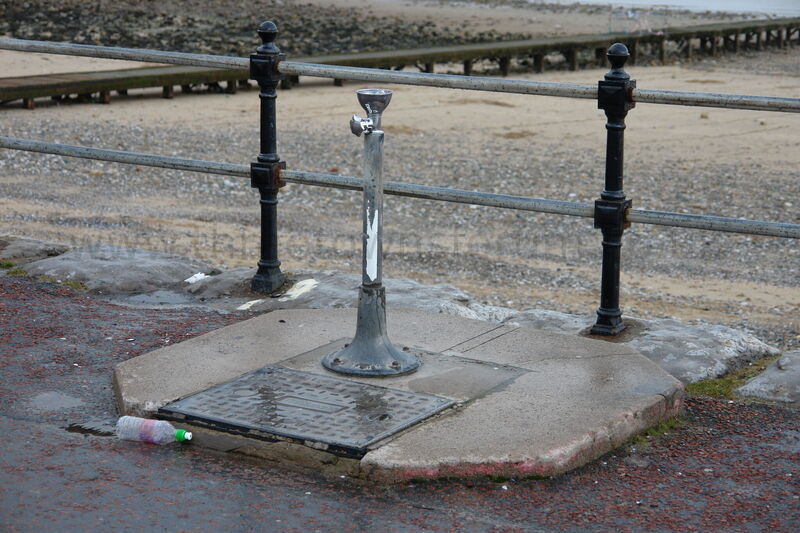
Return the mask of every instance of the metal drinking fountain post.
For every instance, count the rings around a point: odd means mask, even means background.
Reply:
[[[358,101],[367,113],[366,119],[353,115],[350,123],[351,131],[358,136],[364,135],[365,168],[364,177],[362,238],[363,251],[362,260],[362,283],[360,287],[356,331],[355,338],[345,347],[322,358],[322,365],[337,373],[366,376],[390,376],[408,373],[417,369],[421,363],[413,353],[403,351],[392,344],[387,336],[385,302],[385,289],[382,284],[383,149],[384,133],[381,129],[381,116],[391,100],[392,92],[385,89],[365,89],[357,91]]]

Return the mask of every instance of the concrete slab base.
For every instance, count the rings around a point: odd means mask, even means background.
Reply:
[[[396,389],[436,394],[456,400],[457,406],[371,446],[361,461],[344,460],[326,452],[285,441],[271,442],[198,429],[197,445],[238,452],[381,482],[396,482],[419,478],[501,476],[554,476],[584,464],[617,447],[636,434],[681,412],[683,385],[655,364],[628,346],[576,336],[478,321],[412,309],[389,309],[388,328],[392,341],[402,347],[444,354],[430,357],[418,372],[401,377],[356,379]],[[316,360],[321,348],[355,333],[355,309],[279,310],[126,361],[115,368],[114,383],[120,413],[151,416],[164,405],[270,364],[309,372],[333,375]]]

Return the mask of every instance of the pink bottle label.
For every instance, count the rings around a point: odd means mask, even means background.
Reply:
[[[154,442],[154,429],[156,422],[155,420],[145,419],[142,423],[140,427],[139,434],[139,440],[146,442]]]

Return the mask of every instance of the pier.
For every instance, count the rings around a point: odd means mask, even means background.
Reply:
[[[707,24],[678,28],[666,28],[647,34],[614,33],[555,37],[488,43],[292,58],[291,61],[330,65],[401,70],[407,67],[417,67],[421,72],[432,73],[436,64],[462,64],[464,75],[473,75],[476,62],[488,60],[496,63],[502,77],[510,74],[513,59],[522,67],[540,73],[547,68],[549,56],[560,54],[570,70],[603,66],[607,47],[614,42],[624,42],[630,51],[630,65],[647,58],[663,64],[677,58],[690,61],[697,57],[714,57],[721,54],[800,44],[800,18],[778,18]],[[0,78],[0,104],[21,99],[26,109],[33,109],[35,98],[50,97],[57,100],[73,94],[78,96],[78,100],[110,103],[112,91],[125,95],[129,89],[162,87],[162,97],[173,98],[177,86],[186,94],[201,85],[208,85],[212,90],[231,93],[248,84],[249,72],[244,68],[216,68],[185,66],[156,66],[121,70]],[[0,49],[29,50],[16,39],[0,39]],[[280,86],[286,90],[299,83],[299,77],[289,75]],[[340,86],[343,80],[335,79],[333,83]]]

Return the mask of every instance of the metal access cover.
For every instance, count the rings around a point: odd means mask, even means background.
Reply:
[[[428,394],[413,393],[275,366],[270,366],[254,371],[228,382],[169,404],[158,411],[164,419],[182,420],[222,431],[270,440],[276,436],[298,441],[342,455],[360,457],[365,454],[369,445],[412,425],[453,404],[452,400]]]

